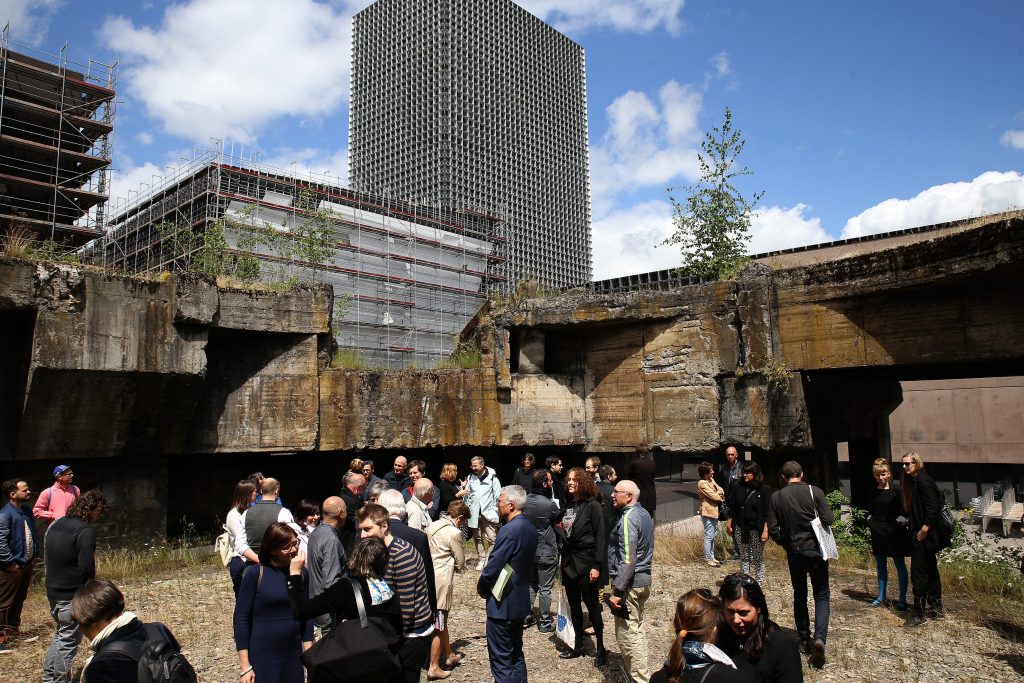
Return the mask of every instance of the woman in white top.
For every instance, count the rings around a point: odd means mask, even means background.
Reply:
[[[315,501],[308,499],[303,499],[296,508],[294,514],[294,521],[291,525],[297,534],[300,545],[300,554],[306,556],[308,539],[310,534],[320,521],[321,513],[319,505]]]
[[[229,534],[231,547],[235,549],[235,540],[238,536],[240,531],[242,513],[246,511],[255,500],[257,495],[255,483],[249,479],[243,479],[236,484],[232,498],[232,507],[227,513],[225,527]],[[235,550],[228,565],[234,593],[237,598],[242,575],[246,562],[245,558]]]

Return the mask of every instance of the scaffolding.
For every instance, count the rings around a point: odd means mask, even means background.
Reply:
[[[107,64],[91,59],[81,64],[68,60],[66,43],[58,54],[49,54],[11,40],[6,26],[0,38],[0,212],[0,230],[7,232],[17,228],[33,233],[36,240],[50,239],[68,246],[79,246],[102,234],[109,183],[111,140],[115,110],[117,63]]]
[[[106,235],[83,249],[84,260],[133,274],[187,269],[203,244],[207,228],[215,221],[224,226],[230,254],[242,255],[238,240],[258,229],[272,230],[286,240],[295,240],[295,228],[316,215],[330,217],[334,253],[322,264],[300,261],[291,249],[261,245],[247,248],[260,259],[260,281],[319,280],[333,285],[336,300],[347,303],[335,312],[335,334],[339,347],[356,353],[364,366],[393,368],[432,367],[451,354],[457,336],[503,278],[495,272],[502,262],[495,246],[505,241],[502,219],[472,211],[442,210],[346,189],[327,176],[303,177],[219,150],[197,150],[193,159],[116,206]],[[200,239],[168,240],[167,225]]]

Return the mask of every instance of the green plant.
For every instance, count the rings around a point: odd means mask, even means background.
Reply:
[[[764,379],[770,393],[779,394],[787,394],[789,390],[790,382],[794,375],[792,371],[787,367],[784,360],[780,360],[774,363],[766,365],[758,371]]]
[[[861,508],[850,506],[850,502],[840,489],[836,489],[826,495],[826,500],[835,517],[835,521],[831,528],[835,537],[838,546],[860,552],[870,552],[871,546],[870,530],[867,525],[867,511]]]
[[[698,158],[702,176],[698,182],[684,189],[685,197],[680,202],[670,193],[669,198],[673,206],[675,230],[662,244],[680,244],[683,260],[682,269],[686,274],[706,278],[724,279],[733,276],[747,259],[747,249],[753,207],[763,196],[765,192],[755,193],[749,202],[733,184],[737,177],[753,174],[747,167],[737,168],[737,160],[745,145],[740,130],[733,130],[731,109],[726,108],[723,124],[705,135]]]
[[[475,339],[461,339],[457,338],[455,346],[449,357],[440,361],[438,367],[442,369],[471,369],[481,367],[482,361],[482,353]]]
[[[306,219],[292,230],[294,256],[305,263],[312,272],[313,278],[332,260],[336,250],[336,239],[334,231],[335,220],[332,213],[326,209],[315,209],[316,202],[313,193],[307,190],[301,190],[297,204],[310,212]]]
[[[335,298],[332,309],[332,336],[338,337],[340,333],[339,321],[347,317],[350,311],[353,298],[351,294],[346,292]]]
[[[339,347],[334,351],[330,364],[332,368],[356,370],[366,369],[366,364],[358,350],[348,347]]]

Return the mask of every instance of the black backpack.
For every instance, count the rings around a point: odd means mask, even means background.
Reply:
[[[181,653],[173,637],[162,623],[143,623],[146,634],[146,641],[133,643],[113,642],[102,648],[106,651],[121,653],[138,662],[137,676],[139,683],[197,683],[198,679],[195,670]]]

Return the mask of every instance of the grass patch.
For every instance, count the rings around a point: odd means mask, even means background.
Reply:
[[[331,359],[330,367],[338,369],[355,370],[359,370],[368,369],[365,362],[358,350],[345,347],[339,347],[335,351]]]
[[[210,551],[210,544],[193,538],[180,540],[155,539],[151,541],[117,547],[107,546],[97,550],[97,575],[118,583],[138,579],[145,576],[175,572],[187,569],[209,566],[220,566],[219,558]]]

